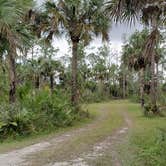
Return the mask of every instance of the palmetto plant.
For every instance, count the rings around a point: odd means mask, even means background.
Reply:
[[[102,35],[103,39],[108,39],[108,34],[109,24],[108,17],[105,16],[102,10],[103,3],[102,1],[94,0],[88,1],[90,0],[60,0],[56,1],[47,1],[45,5],[45,9],[49,19],[49,26],[46,28],[47,32],[47,38],[52,39],[53,35],[57,34],[57,29],[64,31],[62,32],[67,32],[67,34],[72,44],[72,82],[71,87],[72,91],[71,100],[72,104],[76,106],[78,103],[78,98],[77,73],[77,69],[78,49],[78,45],[81,41],[85,43],[86,44],[88,44],[94,35]]]
[[[16,84],[15,58],[17,54],[17,50],[15,49],[22,49],[23,43],[24,45],[28,36],[26,26],[22,24],[23,22],[23,17],[24,13],[28,9],[32,2],[33,1],[27,0],[26,1],[20,0],[17,1],[13,0],[0,0],[0,39],[1,47],[3,44],[3,49],[1,50],[1,54],[7,54],[7,56],[9,63],[9,78],[10,82],[9,99],[10,102],[15,102]]]

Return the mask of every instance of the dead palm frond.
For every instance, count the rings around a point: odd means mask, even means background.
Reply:
[[[110,16],[113,19],[117,22],[118,21],[127,21],[130,23],[136,21],[134,20],[139,20],[139,21],[143,19],[145,23],[147,23],[149,22],[149,18],[154,16],[161,20],[161,21],[163,24],[166,20],[166,4],[165,0],[111,0],[107,2],[106,3],[106,11]]]
[[[160,33],[158,29],[154,29],[156,30],[153,30],[147,39],[145,45],[143,52],[143,55],[145,59],[145,61],[150,62],[151,60],[150,61],[152,54],[155,54],[155,51],[154,53],[157,44],[158,44],[160,36]]]

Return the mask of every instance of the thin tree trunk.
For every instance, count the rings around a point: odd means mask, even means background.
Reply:
[[[161,82],[163,85],[164,81],[164,63],[162,61],[162,80]]]
[[[9,94],[9,101],[10,103],[14,103],[16,100],[16,68],[15,61],[15,57],[11,51],[10,50],[8,56],[9,60],[8,58],[9,62],[9,81],[10,85]]]
[[[141,103],[141,107],[144,107],[144,70],[143,67],[140,71],[140,97]]]
[[[159,66],[157,61],[156,66],[156,85],[155,83],[156,89],[156,101],[158,99],[159,91]]]
[[[78,46],[78,42],[74,41],[72,41],[72,78],[71,93],[71,102],[73,106],[77,107],[78,103],[78,89],[77,85],[78,87],[77,82],[77,56]]]
[[[52,94],[54,90],[54,79],[53,74],[50,74],[50,87]]]
[[[38,89],[39,89],[40,85],[40,78],[38,74],[35,78],[35,88]]]
[[[31,56],[32,55],[31,59],[33,62],[34,56],[34,45],[32,48]]]
[[[126,95],[126,84],[125,86],[126,82],[126,77],[124,71],[123,74],[123,99],[125,99]]]

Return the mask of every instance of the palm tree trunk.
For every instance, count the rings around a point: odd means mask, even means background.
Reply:
[[[157,40],[157,38],[156,36],[153,40],[155,41],[152,42],[152,46],[153,50],[151,56],[151,83],[150,94],[152,109],[153,113],[154,113],[158,112],[157,103],[157,92],[156,87],[155,72],[155,45],[157,44],[155,40]],[[153,17],[155,18],[152,21],[153,32],[154,31],[158,29],[158,27],[157,18]]]
[[[151,57],[151,84],[150,93],[151,101],[152,105],[156,107],[157,103],[156,89],[155,82],[155,57],[154,52]]]
[[[8,58],[9,62],[9,81],[10,85],[9,94],[9,101],[10,103],[14,103],[16,100],[16,72],[15,57],[14,58],[13,54],[10,50],[8,56],[9,60]]]
[[[141,107],[144,107],[144,70],[143,67],[140,71],[140,95],[141,103]]]
[[[72,78],[71,93],[71,102],[74,107],[77,107],[78,103],[78,96],[77,92],[78,94],[77,75],[77,56],[78,46],[78,42],[74,41],[72,41]]]

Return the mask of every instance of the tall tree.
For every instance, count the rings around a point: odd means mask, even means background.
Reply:
[[[126,20],[131,23],[133,21],[137,20],[142,21],[145,25],[149,25],[151,28],[151,32],[145,44],[143,54],[145,62],[146,61],[150,61],[151,69],[151,96],[150,94],[151,102],[152,109],[154,113],[157,111],[157,102],[155,84],[155,50],[156,46],[158,43],[160,34],[159,30],[159,26],[163,26],[166,20],[166,5],[165,0],[128,0],[130,1],[122,0],[112,0],[114,1],[109,1],[107,5],[107,9],[111,14],[112,18],[115,18],[116,21],[120,20],[122,21],[126,21]]]
[[[26,12],[28,10],[32,3],[32,1],[28,0],[25,1],[21,0],[16,1],[14,0],[0,0],[0,12],[1,10],[0,19],[0,42],[4,42],[5,43],[4,48],[5,46],[4,51],[3,53],[7,52],[7,56],[9,63],[9,79],[10,85],[9,96],[9,100],[11,103],[15,102],[16,98],[15,93],[16,95],[16,72],[15,59],[17,52],[16,48],[20,49],[22,48],[24,41],[25,43],[26,34],[26,30],[22,23],[23,22],[23,18],[24,12]]]
[[[144,104],[144,91],[145,79],[144,81],[145,73],[145,69],[148,64],[149,63],[145,63],[142,51],[143,51],[143,48],[146,41],[147,36],[148,38],[149,31],[146,29],[145,29],[141,32],[136,31],[132,36],[131,34],[131,36],[127,42],[123,47],[122,61],[124,65],[128,67],[129,69],[133,69],[137,72],[139,72],[140,88],[140,97],[141,105],[143,108]]]
[[[61,29],[64,29],[67,33],[69,37],[72,44],[72,72],[71,97],[71,101],[74,106],[77,106],[78,102],[78,95],[77,97],[78,91],[77,74],[78,49],[78,45],[82,40],[87,45],[94,35],[97,35],[102,34],[103,39],[108,39],[108,34],[107,34],[109,27],[109,22],[108,18],[104,15],[102,8],[103,4],[103,1],[94,0],[88,1],[90,0],[58,0],[57,2],[51,1],[47,1],[45,9],[48,14],[50,18],[50,29],[48,37],[51,38],[57,31],[58,26],[61,25]]]

